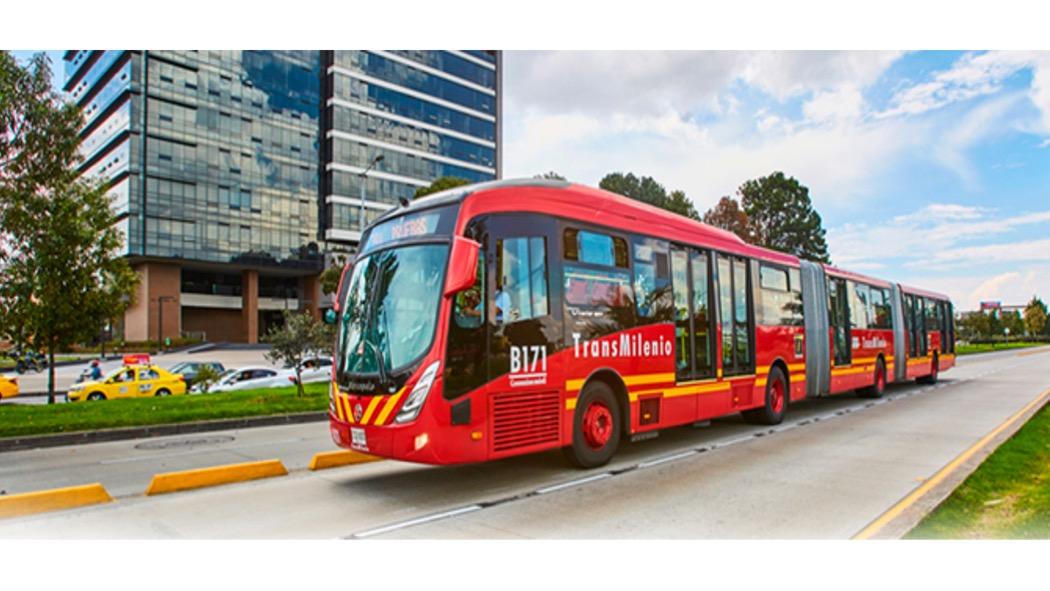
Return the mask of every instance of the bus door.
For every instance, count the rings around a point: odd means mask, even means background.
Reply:
[[[851,364],[851,346],[850,315],[848,305],[848,295],[846,281],[843,279],[828,277],[829,317],[833,355],[833,366],[847,366]]]
[[[908,307],[911,315],[911,334],[909,335],[910,345],[910,357],[915,358],[926,357],[928,349],[928,342],[926,330],[926,326],[925,311],[922,298],[912,295],[908,295],[907,298],[909,303]]]
[[[490,217],[485,252],[487,293],[492,294],[487,303],[488,349],[488,378],[507,385],[489,396],[493,454],[548,448],[560,442],[561,387],[564,382],[563,370],[555,355],[563,342],[561,311],[551,303],[561,299],[552,293],[551,255],[555,223],[553,219],[527,214],[510,214]]]

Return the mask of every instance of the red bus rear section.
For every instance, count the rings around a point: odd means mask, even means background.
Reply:
[[[792,401],[856,391],[878,398],[888,383],[914,379],[930,382],[954,364],[953,308],[945,296],[876,279],[749,245],[729,233],[605,191],[561,182],[529,180],[488,183],[446,191],[388,212],[366,230],[359,254],[343,274],[336,306],[337,340],[330,406],[331,437],[340,446],[384,457],[431,464],[478,462],[562,447],[577,466],[603,465],[615,452],[620,440],[738,412],[749,422],[779,424]]]

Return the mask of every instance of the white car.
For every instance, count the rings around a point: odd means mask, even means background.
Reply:
[[[307,357],[300,363],[301,373],[301,379],[304,384],[308,383],[325,382],[331,379],[331,374],[333,361],[330,357],[317,356],[315,357]],[[294,369],[285,369],[284,371],[294,379],[295,373]]]
[[[250,389],[289,386],[294,384],[294,374],[289,374],[288,370],[279,370],[271,367],[257,366],[229,370],[222,375],[219,380],[208,389],[209,393],[233,391]],[[199,384],[190,389],[192,393],[199,393],[203,392]]]

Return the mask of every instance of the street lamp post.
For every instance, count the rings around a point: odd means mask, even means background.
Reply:
[[[360,181],[359,186],[360,190],[359,223],[359,231],[363,236],[363,231],[365,223],[364,208],[365,210],[365,185],[368,172],[373,169],[375,165],[384,160],[384,155],[380,154],[375,157],[369,164],[363,172],[359,173]]]

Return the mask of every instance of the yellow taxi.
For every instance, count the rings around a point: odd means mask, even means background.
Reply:
[[[11,398],[17,396],[19,393],[19,387],[17,382],[17,378],[10,378],[4,375],[0,375],[0,400]]]
[[[186,384],[183,376],[175,374],[154,365],[128,365],[112,372],[101,380],[78,383],[70,386],[65,398],[70,402],[103,400],[121,398],[179,395],[186,394]]]

